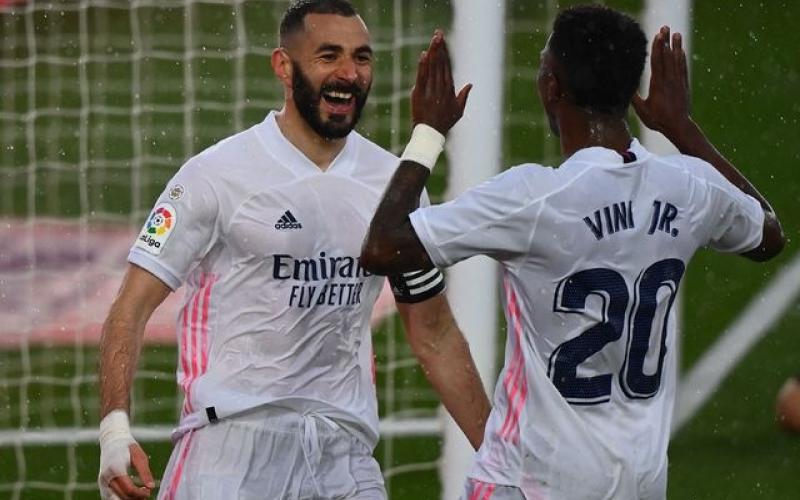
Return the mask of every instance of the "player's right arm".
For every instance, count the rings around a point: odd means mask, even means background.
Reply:
[[[763,210],[764,218],[761,241],[758,247],[741,254],[754,261],[766,261],[780,253],[786,242],[779,219],[768,201],[739,170],[724,157],[705,136],[701,129],[692,119],[689,112],[690,94],[686,57],[682,47],[681,35],[677,32],[670,37],[670,30],[665,25],[654,38],[651,53],[651,79],[647,100],[634,95],[633,105],[642,122],[649,128],[663,133],[683,154],[699,158],[711,164],[719,173],[740,190],[758,201]]]
[[[484,429],[491,408],[489,400],[470,352],[469,346],[454,317],[444,293],[445,287],[444,276],[438,268],[429,268],[414,272],[391,276],[389,279],[400,316],[403,322],[406,338],[426,377],[441,399],[442,403],[462,430],[474,448],[478,449],[483,441]]]
[[[155,485],[146,454],[130,434],[128,423],[131,386],[137,368],[145,326],[155,309],[161,304],[171,291],[162,281],[138,266],[130,263],[117,296],[113,302],[103,327],[100,345],[100,369],[101,429],[100,433],[101,453],[101,462],[98,480],[102,498],[136,499],[149,497],[151,490]],[[143,485],[138,487],[127,473],[130,466],[134,468]]]
[[[431,169],[443,147],[445,136],[463,114],[472,84],[466,85],[456,95],[454,87],[449,55],[443,33],[437,29],[426,52],[421,53],[416,82],[412,94],[412,119],[415,126],[411,141],[404,152],[399,165],[385,190],[371,221],[362,249],[360,260],[364,267],[375,274],[389,275],[432,267],[430,257],[417,236],[408,215],[416,209]]]

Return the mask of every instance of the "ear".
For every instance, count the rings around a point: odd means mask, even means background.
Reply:
[[[556,103],[562,100],[563,96],[561,85],[554,71],[546,73],[544,82],[545,98],[546,102],[551,103]]]
[[[274,49],[271,55],[271,64],[273,71],[280,81],[284,83],[284,85],[291,87],[292,79],[292,70],[293,70],[290,57],[285,48],[281,47]]]

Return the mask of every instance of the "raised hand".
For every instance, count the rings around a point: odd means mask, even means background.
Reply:
[[[422,53],[419,62],[416,83],[411,95],[412,111],[412,118],[415,125],[420,123],[428,125],[445,135],[463,115],[467,99],[472,86],[468,84],[463,87],[456,96],[455,92],[450,59],[443,32],[437,29],[432,38],[428,49]]]
[[[651,75],[648,94],[646,100],[637,94],[633,98],[632,103],[637,114],[646,127],[663,133],[670,141],[690,123],[690,90],[686,57],[682,45],[681,33],[670,34],[670,28],[664,25],[654,37],[651,53]]]

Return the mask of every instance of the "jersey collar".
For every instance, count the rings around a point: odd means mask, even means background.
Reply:
[[[265,148],[282,164],[287,168],[297,173],[318,174],[333,172],[347,175],[354,167],[356,156],[356,140],[357,132],[353,131],[347,136],[344,148],[339,153],[325,171],[320,170],[317,165],[285,137],[278,126],[275,116],[275,111],[271,111],[256,129],[257,134]]]
[[[580,149],[567,159],[564,163],[571,163],[576,162],[609,165],[609,166],[625,164],[623,157],[614,150],[598,146]],[[636,138],[632,138],[629,150],[635,155],[636,160],[630,163],[632,165],[640,162],[650,156],[650,152],[645,149]]]

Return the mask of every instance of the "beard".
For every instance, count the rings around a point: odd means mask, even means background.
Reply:
[[[314,89],[313,85],[297,63],[292,61],[293,70],[292,85],[293,99],[300,115],[312,129],[320,136],[326,139],[337,139],[346,137],[353,129],[359,120],[371,87],[361,88],[355,83],[335,82],[323,83],[318,90]],[[355,99],[355,105],[351,117],[344,115],[331,115],[326,121],[322,118],[320,108],[321,97],[327,91],[351,92]]]

